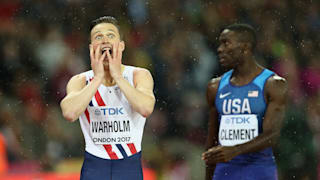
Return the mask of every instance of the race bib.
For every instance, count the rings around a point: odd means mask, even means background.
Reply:
[[[90,131],[92,139],[95,144],[109,144],[130,143],[134,141],[130,135],[131,127],[131,123],[128,118],[127,113],[123,107],[108,107],[88,107],[90,118]]]
[[[239,115],[222,115],[221,117],[219,133],[219,143],[224,146],[232,146],[245,143],[253,139],[258,136],[258,120],[256,115],[252,114],[241,114]]]

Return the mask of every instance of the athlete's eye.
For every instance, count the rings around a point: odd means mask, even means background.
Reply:
[[[108,36],[107,34],[108,38],[112,39],[116,36],[113,34],[108,34]]]
[[[102,35],[98,35],[94,38],[97,40],[101,40],[102,39]]]

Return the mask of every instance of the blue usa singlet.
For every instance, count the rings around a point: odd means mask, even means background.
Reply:
[[[216,96],[215,104],[219,115],[218,120],[219,126],[218,139],[220,145],[227,146],[232,146],[245,143],[253,139],[263,132],[263,118],[267,107],[264,96],[264,87],[267,79],[274,75],[274,72],[265,69],[249,83],[247,85],[239,86],[232,85],[230,82],[233,70],[226,72],[221,78]],[[255,179],[253,180],[265,179],[272,180],[277,179],[277,173],[272,148],[270,147],[258,152],[243,154],[237,156],[227,163],[218,163],[215,170],[213,178],[215,180],[226,180],[230,179],[245,180]]]

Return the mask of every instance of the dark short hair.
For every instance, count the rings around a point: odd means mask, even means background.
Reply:
[[[118,30],[120,36],[120,40],[122,36],[120,32],[120,27],[118,21],[115,17],[111,16],[104,16],[100,17],[92,21],[91,20],[90,29],[90,33],[94,27],[99,24],[104,23],[109,23],[115,25]]]
[[[247,24],[233,24],[228,26],[224,29],[227,29],[234,32],[241,34],[238,38],[240,41],[247,42],[251,44],[252,48],[251,50],[254,50],[256,46],[257,43],[256,32],[252,26]]]

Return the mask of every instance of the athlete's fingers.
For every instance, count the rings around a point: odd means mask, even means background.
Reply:
[[[201,159],[204,160],[206,156],[206,152],[202,153]]]
[[[95,60],[98,61],[99,60],[100,52],[101,44],[99,44],[95,50]]]
[[[116,56],[118,61],[119,61],[119,57],[120,47],[119,49],[120,42],[117,42],[117,51],[116,49],[117,53]]]
[[[109,62],[110,63],[112,59],[111,55],[109,51],[110,50],[109,47],[106,51],[106,54],[108,58]],[[113,53],[114,53],[114,52],[113,51]]]
[[[113,48],[112,51],[113,52],[112,55],[114,61],[117,55],[117,45],[115,42],[112,47]]]
[[[204,159],[202,160],[208,161],[208,160],[216,162],[217,160],[218,159],[224,156],[223,152],[219,149],[222,149],[220,148],[217,150],[210,149],[210,151],[206,152],[202,158]]]
[[[218,158],[211,157],[209,158],[204,160],[206,164],[210,165],[208,164],[214,164],[218,162],[219,162],[220,159]]]
[[[202,152],[202,156],[201,159],[203,160],[207,160],[206,152],[204,152],[203,154]]]
[[[89,47],[90,53],[91,64],[94,59],[94,52],[93,47],[90,43]]]
[[[212,158],[214,155],[212,152],[213,151],[208,151],[204,153],[203,158],[205,160]]]
[[[108,50],[106,52],[105,50],[99,60],[99,62],[103,62],[103,61],[105,58],[107,54]]]
[[[203,152],[202,158],[205,160],[209,158],[210,158],[211,154],[211,153],[212,152],[208,151],[204,153]]]
[[[209,152],[205,154],[208,156],[211,156],[221,152],[221,146],[215,146],[217,147],[210,148],[208,151]]]
[[[117,54],[118,61],[122,62],[121,61],[122,57],[122,50],[120,48],[121,45],[119,41],[118,44],[118,56]]]

